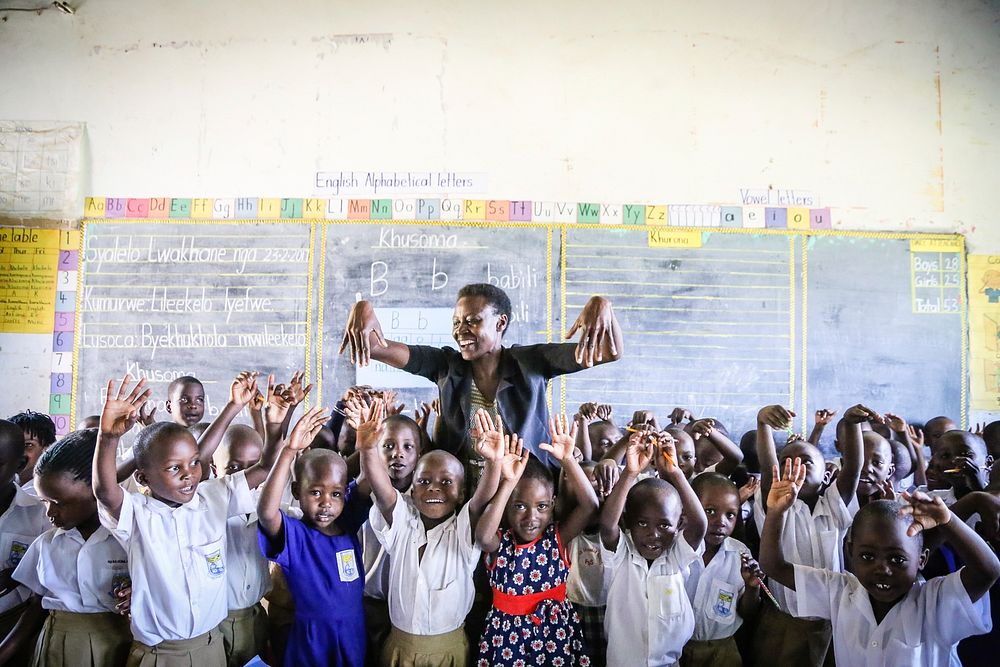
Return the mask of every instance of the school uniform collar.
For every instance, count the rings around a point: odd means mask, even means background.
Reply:
[[[408,521],[411,528],[418,528],[423,529],[425,540],[429,542],[432,536],[436,536],[443,532],[452,524],[457,521],[458,517],[464,506],[459,508],[456,512],[446,520],[430,529],[423,528],[422,520],[419,511],[409,517]]]
[[[19,485],[13,482],[12,483],[15,487],[15,495],[12,501],[11,506],[15,505],[25,507],[38,506],[40,502],[37,497],[30,494]]]
[[[912,616],[906,613],[906,608],[915,606],[920,587],[919,583],[915,581],[914,584],[904,597],[890,610],[882,620],[882,624],[888,623],[893,625],[894,629],[901,628],[904,640],[907,646],[918,646],[922,640],[922,629],[918,624],[893,622],[899,616]],[[856,585],[850,594],[852,608],[863,610],[866,622],[870,623],[873,633],[879,632],[880,625],[875,618],[873,609],[868,592],[853,573],[847,573]]]
[[[623,536],[628,542],[629,547],[628,552],[633,564],[641,566],[651,572],[658,565],[666,561],[669,553],[673,546],[665,551],[651,563],[639,553],[631,537],[630,531],[621,530],[620,540]],[[679,535],[674,539],[683,539],[683,535]]]
[[[172,514],[176,512],[189,511],[207,511],[207,505],[196,489],[194,497],[189,502],[173,507],[151,495],[145,496],[148,507],[152,510],[160,514]]]
[[[89,542],[96,543],[112,537],[110,532],[101,524],[91,535],[89,539],[85,540],[77,528],[73,528],[68,530],[61,528],[56,528],[53,537],[53,542],[58,539],[69,539],[81,544]]]

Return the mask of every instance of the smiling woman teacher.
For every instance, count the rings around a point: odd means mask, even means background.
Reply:
[[[537,445],[548,440],[548,409],[545,390],[551,378],[619,359],[623,352],[622,334],[609,300],[599,296],[591,297],[566,335],[567,340],[580,332],[579,343],[549,343],[504,347],[501,342],[512,317],[509,297],[500,289],[490,284],[469,284],[459,290],[452,321],[452,335],[459,349],[409,345],[385,339],[372,305],[366,301],[358,301],[350,312],[340,352],[350,346],[352,362],[364,366],[372,359],[429,379],[438,385],[442,411],[435,429],[435,445],[473,463],[478,458],[469,444],[473,413],[481,407],[502,420],[505,432],[519,434],[534,455],[549,465],[555,464]]]

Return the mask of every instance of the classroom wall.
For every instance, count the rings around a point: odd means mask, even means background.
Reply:
[[[1000,151],[1000,10],[997,3],[966,0],[798,1],[696,3],[659,0],[512,2],[270,2],[238,0],[84,0],[75,15],[0,12],[0,118],[80,120],[87,125],[83,193],[104,196],[308,196],[317,170],[452,170],[486,173],[489,198],[567,201],[740,204],[742,189],[798,189],[831,209],[835,228],[966,233],[970,252],[1000,252],[1000,226],[992,221]]]

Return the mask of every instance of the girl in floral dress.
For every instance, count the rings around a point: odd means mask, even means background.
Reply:
[[[493,591],[493,603],[479,647],[479,667],[503,665],[512,667],[590,665],[590,658],[586,653],[578,615],[565,595],[570,563],[566,545],[586,527],[598,509],[598,499],[582,468],[573,456],[576,424],[570,430],[565,415],[549,422],[552,444],[540,444],[541,448],[561,462],[568,483],[573,486],[578,503],[558,525],[553,520],[555,485],[550,472],[536,460],[529,460],[530,454],[516,434],[510,438],[498,491],[476,526],[476,545],[485,552]],[[500,530],[501,518],[505,519],[506,529]]]

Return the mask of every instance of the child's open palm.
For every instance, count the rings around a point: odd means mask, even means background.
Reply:
[[[792,507],[804,482],[807,470],[798,457],[793,460],[786,459],[783,474],[779,477],[779,468],[777,464],[773,465],[772,476],[772,483],[767,498],[767,510],[782,512]]]
[[[487,461],[501,461],[506,454],[506,439],[503,432],[503,426],[499,416],[495,425],[489,412],[481,408],[474,413],[474,426],[473,433],[476,438],[476,445],[478,453]]]
[[[292,397],[287,387],[283,384],[275,385],[273,373],[268,378],[267,392],[265,398],[265,418],[267,423],[274,424],[279,424],[283,422],[288,412],[292,406]]]
[[[530,452],[524,446],[523,439],[519,438],[515,433],[506,441],[506,452],[501,464],[501,476],[503,480],[517,482],[523,474],[530,456]]]
[[[301,451],[310,445],[329,418],[329,412],[321,406],[316,406],[303,415],[292,430],[287,443],[287,448],[293,451]]]
[[[361,450],[374,449],[377,445],[383,429],[383,422],[385,415],[385,404],[380,400],[375,400],[368,409],[363,409],[359,412],[347,411],[351,416],[348,422],[356,429],[356,449]]]
[[[242,407],[250,403],[258,392],[257,385],[257,381],[258,371],[243,371],[233,381],[230,388],[230,397],[232,402]]]
[[[132,380],[131,374],[127,374],[123,378],[116,393],[113,388],[113,380],[108,380],[106,398],[99,423],[101,433],[113,437],[121,437],[135,425],[142,407],[150,397],[153,389],[144,389],[146,382],[144,378],[139,380],[136,386],[129,391],[128,386]]]
[[[924,492],[916,491],[912,493],[903,492],[900,497],[905,504],[901,510],[903,514],[912,515],[913,521],[906,532],[910,536],[914,536],[919,533],[948,523],[952,517],[952,513],[941,498],[936,496],[932,497]]]
[[[577,431],[577,422],[570,424],[565,414],[561,414],[549,419],[549,430],[551,443],[543,443],[539,445],[540,449],[548,452],[559,461],[564,461],[568,457],[572,458],[575,447],[575,442]]]

